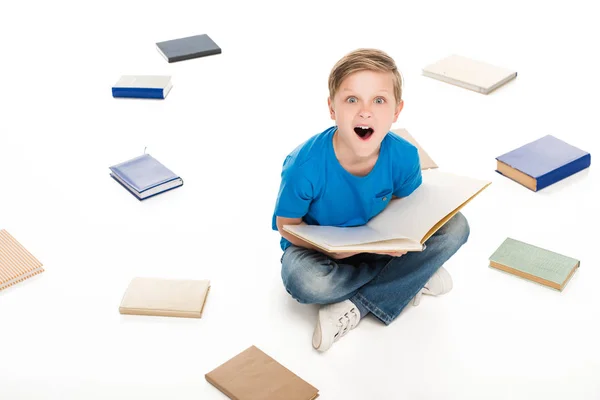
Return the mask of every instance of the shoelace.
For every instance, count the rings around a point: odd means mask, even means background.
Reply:
[[[334,337],[334,341],[337,340],[345,335],[358,324],[359,320],[358,313],[357,315],[356,311],[354,307],[347,312],[342,315],[338,320],[337,326],[338,330]]]
[[[418,292],[414,298],[413,303],[414,306],[418,306],[420,303],[421,298],[424,292],[430,290],[426,287],[428,286],[426,286]]]

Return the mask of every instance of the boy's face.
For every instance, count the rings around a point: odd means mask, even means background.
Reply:
[[[328,102],[331,118],[337,122],[339,140],[358,157],[369,157],[378,151],[381,142],[390,129],[392,124],[396,121],[403,105],[401,101],[397,106],[394,94],[393,77],[392,73],[365,70],[351,74],[343,81],[333,99],[329,98]]]

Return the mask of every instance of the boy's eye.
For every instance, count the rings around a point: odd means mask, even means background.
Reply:
[[[356,97],[349,97],[347,100],[348,103],[356,103],[357,101]]]
[[[377,98],[373,101],[377,104],[383,104],[385,103],[385,99],[380,97],[378,98]]]

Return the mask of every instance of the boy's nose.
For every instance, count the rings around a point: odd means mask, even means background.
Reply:
[[[359,114],[361,118],[370,118],[372,117],[372,113],[368,109],[364,109],[362,110],[361,110],[360,114]]]

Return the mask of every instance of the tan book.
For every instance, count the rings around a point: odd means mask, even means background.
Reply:
[[[420,159],[421,169],[423,170],[435,168],[438,168],[437,164],[433,160],[429,155],[419,144],[409,132],[405,129],[398,128],[391,131],[396,134],[415,146],[418,150],[418,154]]]
[[[319,397],[318,390],[256,347],[252,346],[205,375],[207,381],[233,400],[311,400]]]
[[[119,309],[120,314],[196,318],[201,318],[208,293],[210,289],[210,282],[206,280],[178,280],[136,277],[130,283],[122,299]]]
[[[44,271],[42,263],[38,260],[13,237],[4,228],[0,232],[0,291],[6,288],[40,273]]]
[[[422,75],[435,79],[457,86],[484,94],[488,94],[518,76],[516,71],[493,65],[480,61],[457,55],[451,55],[445,58],[425,67],[422,71]]]

